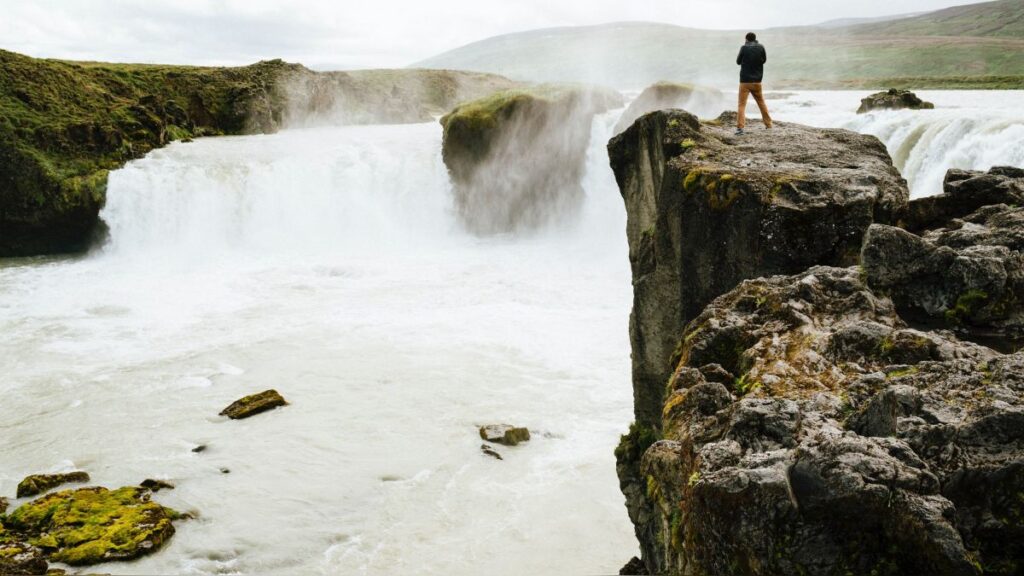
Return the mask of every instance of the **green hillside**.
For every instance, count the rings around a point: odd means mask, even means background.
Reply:
[[[1024,32],[1019,32],[1024,16],[1024,0],[1004,0],[893,20],[840,26],[800,27],[765,30],[759,35],[769,51],[768,82],[778,88],[835,87],[880,88],[898,84],[926,88],[955,87],[1024,88]],[[547,82],[570,81],[612,85],[622,88],[640,88],[660,80],[666,80],[726,86],[736,83],[735,55],[745,31],[711,31],[654,23],[618,23],[598,26],[541,30],[491,38],[462,47],[415,64],[422,67],[460,69],[496,73],[516,79]]]

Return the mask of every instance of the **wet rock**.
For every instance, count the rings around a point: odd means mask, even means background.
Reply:
[[[175,488],[174,484],[166,481],[155,479],[147,479],[140,483],[140,487],[145,488],[153,492],[157,492],[163,489],[173,489]]]
[[[668,398],[663,403],[659,439],[644,449],[640,466],[643,490],[627,494],[648,570],[660,574],[893,574],[1015,574],[1022,555],[1024,520],[1017,497],[1024,482],[1024,353],[1005,355],[957,338],[948,331],[924,332],[907,327],[891,301],[872,292],[857,268],[814,267],[799,274],[749,280],[714,301],[682,331]],[[699,368],[714,364],[730,367],[733,383],[710,382]]]
[[[953,169],[947,172],[944,182],[942,194],[915,199],[910,202],[906,215],[900,222],[900,226],[916,234],[932,229],[947,227],[956,219],[962,219],[985,206],[1004,204],[1011,206],[1024,206],[1024,169],[1011,167],[994,167],[988,173]]]
[[[889,110],[910,109],[917,110],[934,108],[934,104],[922,100],[915,94],[909,90],[890,89],[890,90],[873,94],[861,100],[861,105],[856,113],[861,114],[876,110]]]
[[[502,92],[458,106],[439,121],[444,128],[443,158],[453,182],[457,213],[464,226],[473,233],[484,235],[536,228],[574,215],[581,205],[584,195],[581,181],[584,171],[593,115],[621,105],[623,99],[617,92],[605,89],[547,85]]]
[[[496,424],[494,425],[486,425],[479,428],[480,437],[486,441],[509,446],[515,446],[522,442],[526,442],[530,440],[530,433],[528,429],[524,427],[517,427],[506,424]]]
[[[288,404],[282,396],[275,390],[271,389],[263,392],[245,397],[236,401],[220,412],[220,415],[229,417],[231,419],[243,419]]]
[[[223,474],[228,474],[231,472],[230,469],[226,468],[220,468],[219,471]]]
[[[643,562],[638,557],[633,557],[629,562],[620,569],[619,574],[621,576],[641,576],[649,574]]]
[[[205,451],[208,447],[204,444],[200,444],[190,450],[194,453],[200,453]]]
[[[49,559],[75,566],[96,564],[103,562],[133,559],[154,552],[175,533],[172,520],[178,517],[177,513],[149,500],[149,492],[143,488],[127,487],[111,491],[101,487],[93,487],[52,493],[20,506],[3,521],[7,530],[16,533],[28,543],[43,550]]]
[[[873,222],[893,223],[906,208],[909,192],[882,143],[872,136],[779,122],[772,132],[759,131],[740,138],[733,137],[734,113],[704,123],[684,111],[662,111],[645,115],[609,143],[610,160],[628,212],[627,234],[634,289],[633,311],[630,322],[635,409],[638,424],[658,428],[665,386],[675,364],[670,362],[683,327],[716,297],[734,288],[741,280],[775,274],[792,274],[818,264],[846,266],[857,264],[864,234]],[[719,366],[735,375],[735,359],[727,359]]]
[[[68,473],[31,475],[22,480],[17,487],[17,497],[22,498],[34,496],[43,493],[66,483],[83,483],[91,481],[88,473],[81,471],[75,471]]]
[[[481,452],[486,455],[490,456],[498,460],[503,460],[503,457],[488,444],[481,444]]]
[[[682,109],[699,116],[706,114],[718,114],[724,106],[724,94],[717,89],[701,86],[668,82],[660,82],[646,88],[629,106],[622,115],[615,128],[615,134],[620,133],[629,127],[640,117],[651,112],[669,109]]]
[[[871,287],[888,293],[906,317],[925,317],[968,334],[1014,340],[1024,337],[1024,207],[1013,208],[1001,204],[981,208],[961,219],[955,219],[942,228],[927,231],[919,236],[898,228],[876,224],[869,230],[863,250],[863,265]]]
[[[7,575],[41,575],[47,573],[48,565],[40,549],[21,542],[8,541],[4,540],[5,535],[4,530],[0,526],[0,574]]]

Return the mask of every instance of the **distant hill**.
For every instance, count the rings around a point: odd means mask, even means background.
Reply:
[[[1004,0],[879,21],[832,22],[817,26],[769,29],[758,34],[769,50],[768,83],[777,88],[878,87],[981,87],[1024,88],[1024,0]],[[742,31],[711,31],[658,23],[614,23],[596,26],[545,29],[488,38],[421,61],[415,67],[457,69],[496,73],[519,80],[591,82],[625,88],[641,88],[661,79],[729,87],[737,81],[735,57],[742,40]]]

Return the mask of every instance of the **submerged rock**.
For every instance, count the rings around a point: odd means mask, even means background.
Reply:
[[[866,574],[875,571],[897,574],[1012,574],[1023,552],[1019,494],[1024,479],[1024,354],[1005,356],[942,332],[923,332],[906,327],[891,302],[872,293],[855,268],[814,267],[801,274],[749,280],[715,301],[683,332],[676,367],[663,408],[660,438],[644,451],[640,465],[646,487],[632,509],[650,573],[693,574]],[[707,379],[703,366],[718,365],[734,376],[728,384]]]
[[[816,264],[847,266],[858,263],[863,236],[872,222],[894,222],[906,207],[909,191],[879,139],[847,131],[780,123],[771,131],[753,132],[741,138],[733,137],[734,113],[723,114],[718,120],[703,122],[683,111],[661,111],[646,115],[609,143],[610,161],[627,208],[627,234],[634,289],[634,302],[630,325],[636,418],[641,427],[658,428],[665,383],[671,373],[670,361],[684,326],[715,298],[748,278],[799,271]]]
[[[173,489],[175,488],[174,484],[166,481],[154,479],[147,479],[140,483],[140,487],[145,488],[153,492],[157,492],[163,489]]]
[[[622,115],[615,128],[615,134],[620,133],[628,128],[640,117],[651,112],[668,109],[682,109],[699,116],[706,113],[713,114],[719,113],[724,106],[724,94],[718,89],[701,86],[668,82],[660,82],[646,88],[629,106]]]
[[[584,172],[592,119],[596,114],[622,104],[621,95],[613,90],[549,85],[502,92],[458,106],[439,121],[444,128],[443,157],[454,185],[456,209],[463,224],[472,232],[486,235],[534,228],[571,216],[579,207],[585,195],[580,181]]]
[[[910,91],[897,89],[890,89],[890,90],[873,94],[861,100],[861,105],[856,113],[861,114],[876,110],[887,110],[910,109],[916,110],[925,109],[934,109],[934,104],[921,100],[917,95]]]
[[[496,424],[494,425],[486,425],[479,428],[480,437],[486,441],[509,446],[515,446],[522,442],[526,442],[530,440],[530,433],[528,429],[524,427],[517,427],[506,424]]]
[[[243,419],[278,407],[288,405],[287,401],[275,390],[271,389],[260,393],[244,397],[236,401],[220,412],[220,415],[229,417],[231,419]]]
[[[75,566],[136,558],[154,552],[175,533],[171,520],[178,517],[177,513],[149,500],[149,492],[143,488],[127,487],[111,491],[100,487],[55,492],[20,506],[2,522],[8,531],[17,535],[20,540],[44,551],[45,555],[52,560]]]
[[[481,444],[481,452],[485,455],[492,457],[498,460],[503,460],[501,454],[494,450],[493,447],[487,444]]]
[[[951,220],[945,227],[927,231],[919,236],[898,228],[876,225],[869,230],[863,251],[863,266],[872,287],[890,295],[907,318],[927,317],[968,334],[1006,339],[1024,338],[1024,207],[1013,208],[1000,204],[980,208],[968,215]]]
[[[68,473],[31,475],[22,480],[17,487],[17,497],[22,498],[34,496],[43,493],[66,483],[83,483],[91,481],[88,473],[81,471],[75,471]]]

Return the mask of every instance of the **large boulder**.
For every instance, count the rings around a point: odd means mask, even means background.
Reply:
[[[630,509],[650,574],[947,574],[1017,574],[1024,549],[1024,520],[1019,496],[1024,483],[1024,353],[1004,356],[982,346],[957,340],[950,332],[924,332],[907,327],[890,301],[870,291],[858,268],[814,267],[800,274],[750,280],[716,300],[683,330],[657,439],[641,457],[642,492],[633,495]]]
[[[946,325],[967,335],[998,340],[993,343],[1011,346],[1024,337],[1024,207],[1012,207],[1000,202],[1017,202],[1024,191],[1024,170],[1015,179],[1005,176],[1006,169],[998,169],[989,174],[952,173],[947,179],[947,194],[928,199],[927,210],[917,208],[918,202],[912,202],[912,213],[919,222],[942,223],[931,229],[920,230],[920,236],[899,228],[876,224],[869,230],[863,250],[863,266],[871,287],[891,295],[905,318]]]
[[[745,279],[799,271],[816,264],[844,266],[857,264],[864,234],[873,222],[894,222],[906,208],[909,192],[882,143],[873,137],[843,130],[821,129],[780,122],[772,132],[757,132],[738,138],[733,136],[734,112],[703,123],[689,113],[675,110],[649,113],[609,143],[610,160],[628,212],[627,233],[634,288],[634,302],[630,325],[636,417],[640,426],[658,428],[665,384],[671,372],[670,360],[683,327],[709,303]]]
[[[581,181],[584,171],[593,115],[623,105],[621,95],[611,90],[573,86],[539,86],[502,92],[460,105],[440,120],[443,127],[443,158],[453,181],[457,213],[465,227],[473,233],[484,235],[536,228],[569,216],[579,208],[584,197]]]
[[[112,490],[100,487],[91,487],[52,493],[21,506],[1,521],[10,546],[21,546],[29,552],[40,550],[51,560],[75,566],[96,564],[110,561],[129,560],[154,552],[174,534],[173,520],[180,516],[175,512],[149,500],[151,492],[139,487],[128,487]]]
[[[915,233],[947,226],[955,219],[962,219],[984,206],[1003,204],[1010,205],[1024,205],[1024,168],[1004,167],[993,167],[987,172],[952,169],[947,172],[943,186],[943,193],[915,199],[910,202],[905,216],[900,222],[901,227]]]
[[[915,110],[930,109],[934,109],[934,104],[921,100],[917,95],[910,91],[897,89],[890,89],[890,90],[873,94],[861,100],[861,105],[857,111],[858,115],[877,110],[891,110],[910,109]]]
[[[700,117],[717,116],[725,107],[725,96],[719,89],[696,85],[668,82],[660,82],[646,88],[629,106],[622,115],[615,128],[615,134],[620,133],[633,124],[638,118],[651,112],[669,109],[683,109]]]

